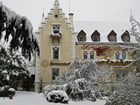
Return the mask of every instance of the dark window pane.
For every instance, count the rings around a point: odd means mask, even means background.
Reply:
[[[126,58],[126,53],[124,51],[122,54],[122,59],[125,60]]]
[[[90,59],[94,59],[94,53],[92,51],[90,54]]]
[[[60,26],[58,25],[54,25],[53,28],[53,33],[55,34],[60,33]]]
[[[87,59],[87,54],[89,53],[85,52],[84,51],[83,58],[86,59]]]
[[[112,35],[110,37],[110,41],[115,42],[116,41],[116,37]]]
[[[59,75],[59,68],[52,68],[52,80],[56,80],[56,79]]]
[[[53,59],[59,59],[59,48],[58,47],[54,47],[53,50]]]
[[[116,59],[119,60],[120,60],[120,53],[118,51],[116,54]]]

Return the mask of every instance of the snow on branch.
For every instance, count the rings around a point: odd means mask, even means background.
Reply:
[[[136,39],[139,43],[140,41],[140,23],[136,20],[132,17],[134,16],[131,16],[130,19],[131,24],[132,28],[131,31],[131,35],[135,36]]]
[[[134,36],[136,40],[138,43],[136,43],[132,45],[122,45],[118,44],[120,48],[121,47],[123,49],[127,49],[125,48],[130,49],[131,52],[138,51],[137,55],[136,53],[135,53],[137,57],[138,58],[134,60],[134,61],[120,69],[123,69],[127,67],[129,67],[135,63],[139,62],[140,60],[139,53],[140,55],[139,50],[140,52],[140,23],[136,20],[132,17],[134,16],[131,16],[130,19],[131,26],[132,26],[130,35]]]
[[[3,36],[6,42],[10,41],[10,46],[11,50],[19,50],[17,49],[21,48],[22,54],[25,57],[30,59],[31,55],[34,51],[37,51],[39,55],[39,48],[38,44],[37,39],[33,33],[33,27],[31,23],[28,18],[24,17],[26,16],[21,16],[17,14],[13,11],[1,3],[0,4],[0,40]],[[10,38],[11,35],[11,40]]]

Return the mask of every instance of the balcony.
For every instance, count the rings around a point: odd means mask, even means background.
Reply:
[[[61,33],[54,33],[50,35],[52,42],[53,43],[60,43],[60,40],[62,36],[61,37]]]

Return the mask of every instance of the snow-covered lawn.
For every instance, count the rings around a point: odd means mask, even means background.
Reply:
[[[16,92],[16,94],[11,101],[9,98],[0,98],[0,105],[56,105],[56,103],[52,103],[46,102],[48,101],[44,98],[43,94],[39,94],[34,92]],[[69,104],[68,105],[104,105],[105,103],[105,101],[101,100],[97,100],[96,102],[84,101],[72,102],[74,101],[69,101]],[[66,105],[68,104],[62,104],[58,103],[57,105]]]

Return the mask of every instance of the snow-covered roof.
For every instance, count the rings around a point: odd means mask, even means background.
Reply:
[[[116,35],[117,37],[117,42],[123,42],[121,38],[121,35],[127,30],[129,33],[131,29],[131,25],[129,21],[128,22],[112,21],[102,21],[98,22],[94,21],[74,21],[74,29],[77,34],[82,30],[86,33],[86,42],[92,42],[91,36],[94,31],[97,30],[100,34],[100,42],[109,42],[108,39],[108,37],[107,37],[112,30],[118,35]],[[130,42],[132,42],[136,43],[135,37],[130,35]]]

